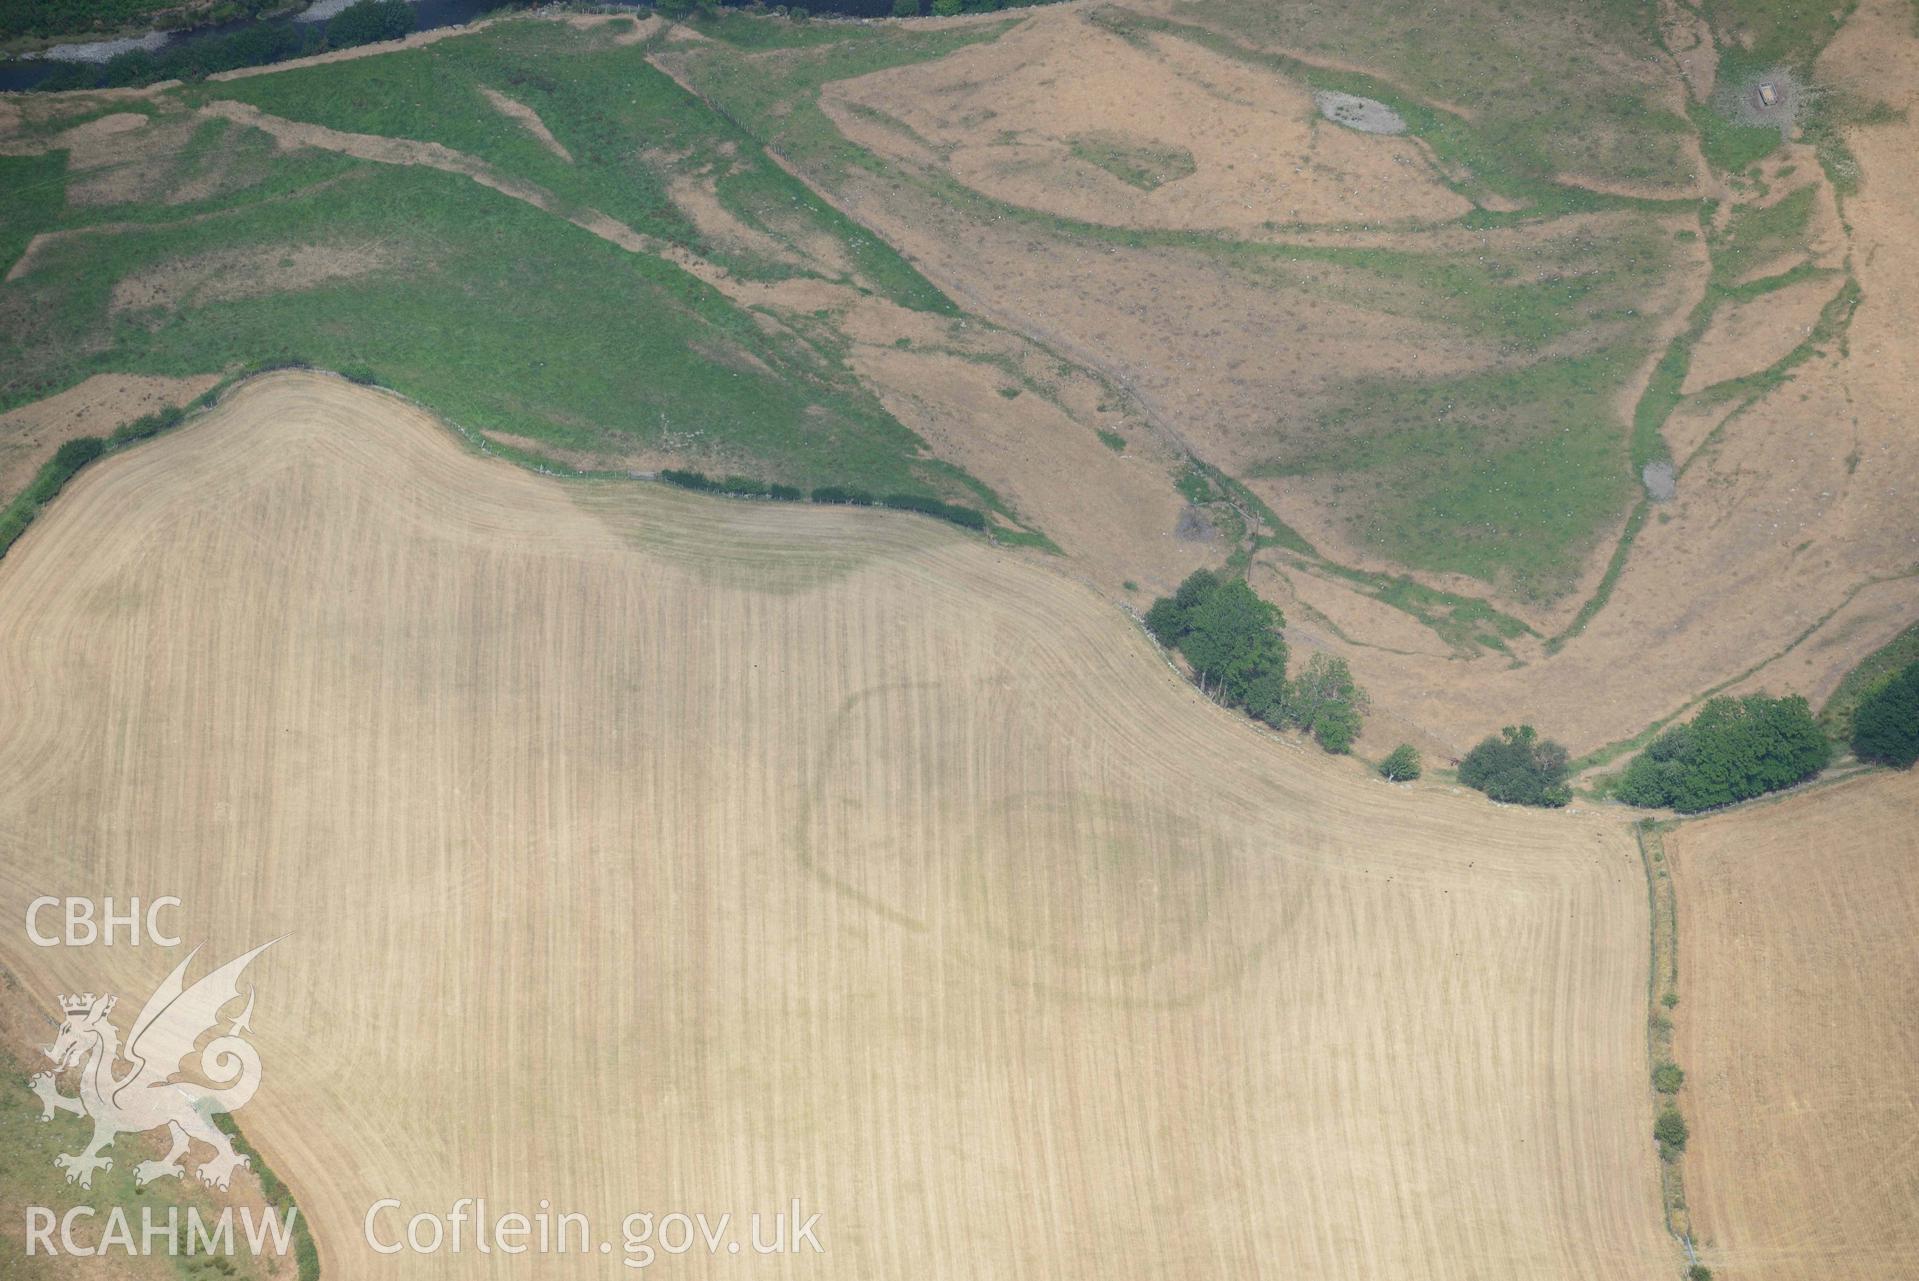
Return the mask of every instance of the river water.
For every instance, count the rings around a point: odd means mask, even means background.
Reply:
[[[263,23],[251,19],[179,33],[154,32],[121,40],[80,45],[57,46],[67,61],[106,61],[112,54],[138,46],[153,49],[182,47],[232,34]],[[461,25],[501,7],[504,0],[408,0],[416,16],[417,31]],[[32,89],[54,71],[56,64],[43,57],[0,60],[0,92]],[[893,0],[800,0],[815,14],[866,18],[890,15]],[[347,6],[353,0],[318,0],[291,18],[296,23],[323,22]],[[627,7],[644,11],[648,6],[635,3]],[[265,21],[286,21],[285,15]],[[105,44],[119,47],[102,50]],[[922,2],[922,12],[931,6]]]
[[[57,46],[42,58],[0,60],[0,91],[31,90],[56,69],[56,61],[101,62],[119,52],[136,47],[152,49],[185,47],[200,42],[221,38],[260,24],[261,20],[248,20],[173,33],[155,32],[119,40]],[[409,0],[416,17],[417,30],[425,30],[460,25],[500,6],[501,0]],[[323,22],[346,5],[338,0],[320,0],[292,18],[296,22]],[[285,21],[284,16],[267,21]]]

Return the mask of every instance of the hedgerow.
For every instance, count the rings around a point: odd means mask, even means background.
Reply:
[[[76,437],[63,443],[48,462],[42,466],[31,483],[0,512],[0,556],[4,554],[25,531],[43,505],[57,495],[74,473],[104,453],[108,443],[100,437]]]
[[[971,530],[984,531],[989,527],[985,515],[976,509],[926,496],[900,493],[877,498],[865,490],[833,485],[813,488],[810,498],[813,503],[827,505],[879,506],[930,515]],[[717,480],[697,470],[665,469],[659,473],[660,479],[675,486],[701,492],[788,502],[806,501],[807,495],[797,486],[762,481],[751,477],[732,475]]]

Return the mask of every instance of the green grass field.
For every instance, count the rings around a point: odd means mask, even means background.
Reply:
[[[334,368],[358,364],[470,429],[501,432],[611,461],[640,449],[664,449],[724,472],[801,485],[840,484],[997,504],[989,490],[927,452],[844,367],[844,342],[828,324],[769,324],[666,260],[617,248],[551,214],[455,175],[307,150],[281,151],[259,130],[206,118],[178,152],[158,198],[70,206],[62,155],[4,158],[0,238],[13,260],[36,232],[82,231],[41,251],[32,270],[0,292],[0,407],[40,398],[102,370],[185,375],[289,358]],[[620,47],[562,24],[516,20],[471,37],[398,54],[174,91],[154,106],[163,116],[222,97],[343,130],[442,143],[553,193],[562,214],[595,208],[645,233],[695,251],[745,279],[780,280],[801,270],[782,253],[755,254],[704,236],[668,195],[674,181],[705,181],[724,210],[775,246],[828,243],[845,270],[828,277],[915,309],[950,313],[952,305],[882,242],[859,229],[769,162],[750,139],[646,64],[644,47]],[[372,273],[275,288],[272,269],[309,250],[375,258]],[[238,262],[251,282],[235,288],[176,288],[162,301],[115,299],[125,281],[230,275]],[[562,161],[484,99],[485,86],[532,107],[574,158]],[[205,179],[218,161],[210,196],[168,204],[171,194]]]
[[[1617,346],[1589,354],[1443,380],[1373,380],[1352,383],[1320,420],[1325,446],[1304,446],[1258,468],[1259,475],[1336,475],[1336,496],[1353,487],[1366,497],[1355,505],[1357,527],[1370,548],[1410,568],[1467,573],[1523,599],[1551,599],[1562,592],[1583,561],[1596,530],[1615,515],[1632,490],[1609,405],[1637,349]]]
[[[574,207],[599,209],[640,231],[692,248],[750,279],[781,279],[797,274],[796,268],[704,238],[668,195],[672,181],[711,179],[722,207],[771,239],[791,245],[813,235],[829,235],[846,249],[859,280],[909,308],[950,311],[952,305],[885,245],[862,232],[770,162],[749,137],[701,105],[645,61],[645,46],[593,47],[575,29],[556,23],[510,23],[464,38],[376,58],[281,73],[190,91],[191,102],[216,97],[252,103],[268,113],[354,132],[441,143],[539,185]],[[562,159],[488,102],[481,89],[492,89],[534,110],[573,159]]]

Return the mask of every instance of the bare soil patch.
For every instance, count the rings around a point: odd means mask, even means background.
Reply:
[[[499,112],[518,123],[550,152],[569,163],[573,162],[573,157],[551,132],[533,109],[492,88],[482,86],[481,92]]]
[[[1121,249],[1000,221],[970,218],[909,188],[854,179],[840,198],[971,310],[1044,342],[1121,382],[1161,424],[1178,421],[1178,429],[1207,459],[1234,471],[1271,456],[1266,437],[1310,396],[1342,378],[1422,372],[1435,375],[1481,368],[1497,359],[1497,347],[1437,321],[1386,316],[1340,300],[1333,285],[1339,270],[1328,266],[1321,275],[1328,288],[1306,288],[1253,266],[1170,245]]]
[[[1451,652],[1435,633],[1405,612],[1352,590],[1349,586],[1296,566],[1282,566],[1272,561],[1260,561],[1253,579],[1256,588],[1287,610],[1288,634],[1315,637],[1317,647],[1343,653],[1347,648],[1376,648],[1422,654],[1434,659],[1446,659]],[[1289,608],[1289,599],[1302,608]]]
[[[1357,133],[1322,122],[1306,88],[1174,38],[1159,36],[1143,49],[1091,22],[1079,10],[1061,9],[1038,14],[996,42],[969,47],[936,63],[884,71],[829,86],[822,101],[838,123],[865,111],[899,122],[900,129],[860,121],[861,141],[886,155],[925,162],[929,144],[955,179],[985,194],[1027,208],[1090,222],[1172,228],[1248,228],[1271,222],[1347,222],[1362,217],[1390,221],[1448,219],[1472,207],[1441,183],[1414,142]],[[1087,139],[1118,134],[1145,152],[1172,150],[1190,157],[1191,172],[1150,186],[1130,183],[1089,157]]]
[[[941,457],[953,460],[996,490],[1035,523],[1104,589],[1118,596],[1121,582],[1135,580],[1143,593],[1167,593],[1189,572],[1217,559],[1217,549],[1180,534],[1185,503],[1172,482],[1173,463],[1143,432],[1123,455],[1101,442],[1091,423],[1078,421],[1064,408],[1011,380],[1000,366],[941,352],[874,346],[856,348],[850,363],[896,418],[927,440]]]
[[[1682,467],[1692,455],[1730,415],[1738,410],[1741,401],[1734,399],[1713,400],[1701,398],[1682,402],[1667,419],[1662,434],[1672,458]]]
[[[396,270],[407,264],[407,255],[390,240],[352,244],[340,242],[262,247],[214,252],[176,260],[117,281],[110,296],[109,310],[119,312],[198,305],[219,301],[307,290],[329,283]]]
[[[48,145],[68,150],[67,201],[77,205],[108,205],[156,198],[165,192],[179,150],[193,130],[193,119],[183,112],[153,117],[137,112],[121,112],[102,117],[56,135]]]
[[[972,321],[955,321],[897,306],[850,285],[803,277],[772,283],[744,280],[708,263],[688,268],[771,326],[813,321],[824,315],[851,343],[847,364],[901,422],[925,439],[934,452],[976,475],[1071,557],[1078,571],[1118,598],[1127,580],[1155,593],[1169,591],[1186,574],[1217,557],[1218,549],[1180,540],[1176,529],[1184,502],[1172,480],[1184,461],[1134,415],[1112,389],[1017,335]],[[1127,447],[1119,453],[1099,437],[1101,429],[1122,436]]]
[[[0,504],[22,491],[62,442],[81,436],[106,436],[127,422],[170,406],[183,407],[220,380],[217,373],[188,378],[109,374],[96,376],[52,397],[0,414]]]
[[[842,255],[833,255],[838,261],[828,264],[808,261],[779,240],[737,216],[721,202],[717,194],[715,176],[675,174],[668,183],[668,196],[706,240],[723,251],[759,258],[771,263],[780,263],[839,274],[833,269],[847,266]]]

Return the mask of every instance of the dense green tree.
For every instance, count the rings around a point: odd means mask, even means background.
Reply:
[[[1722,806],[1792,785],[1819,772],[1830,760],[1831,746],[1803,697],[1773,698],[1758,693],[1744,698],[1721,697],[1710,700],[1693,720],[1666,730],[1629,766],[1615,793],[1620,799],[1634,805],[1673,808],[1687,814]]]
[[[1341,701],[1325,703],[1316,713],[1310,728],[1317,743],[1329,753],[1342,754],[1349,752],[1361,728],[1361,713],[1352,704]]]
[[[1189,576],[1171,598],[1159,598],[1145,616],[1146,627],[1161,643],[1177,649],[1186,657],[1203,689],[1257,717],[1277,723],[1285,704],[1287,648],[1280,634],[1284,621],[1279,609],[1259,597],[1243,580],[1223,581],[1210,571],[1200,570]]]
[[[1566,805],[1572,795],[1565,781],[1568,770],[1568,755],[1564,747],[1552,741],[1539,739],[1532,725],[1503,727],[1500,736],[1490,736],[1480,742],[1462,761],[1459,772],[1460,781],[1501,802],[1553,807]]]
[[[1288,650],[1281,633],[1285,621],[1278,608],[1260,598],[1244,580],[1224,580],[1212,571],[1199,570],[1183,581],[1172,596],[1158,598],[1144,616],[1145,627],[1162,644],[1178,650],[1188,661],[1200,686],[1216,697],[1276,727],[1294,727],[1310,732],[1323,748],[1333,753],[1349,752],[1370,705],[1343,658],[1315,653],[1295,682],[1287,679]]]
[[[1422,764],[1419,752],[1409,744],[1400,744],[1380,763],[1379,771],[1383,777],[1394,782],[1416,780],[1422,775]]]
[[[1157,599],[1145,615],[1144,622],[1147,629],[1161,644],[1171,647],[1176,646],[1186,627],[1187,611],[1179,606],[1173,598],[1162,597]]]
[[[933,14],[940,16],[953,16],[959,14],[963,7],[962,0],[932,0],[931,10]]]
[[[1260,598],[1242,579],[1218,585],[1190,610],[1180,647],[1201,680],[1202,686],[1215,691],[1228,702],[1246,708],[1255,715],[1264,715],[1283,694],[1287,650],[1279,631],[1284,621],[1278,608]]]
[[[1172,600],[1180,609],[1190,611],[1210,596],[1220,586],[1220,578],[1210,570],[1200,569],[1188,576],[1178,587]]]
[[[1323,653],[1315,653],[1288,688],[1288,714],[1301,728],[1314,729],[1325,709],[1341,703],[1359,716],[1370,710],[1370,699],[1357,684],[1345,659]]]
[[[1853,717],[1852,748],[1861,759],[1903,768],[1911,767],[1919,758],[1919,661],[1915,661],[1863,699]]]
[[[900,17],[918,16],[921,11],[920,0],[894,0],[892,11],[893,16]]]
[[[1654,1136],[1660,1144],[1663,1151],[1670,1155],[1684,1148],[1689,1136],[1689,1130],[1683,1115],[1675,1108],[1668,1106],[1659,1115],[1655,1123]]]

